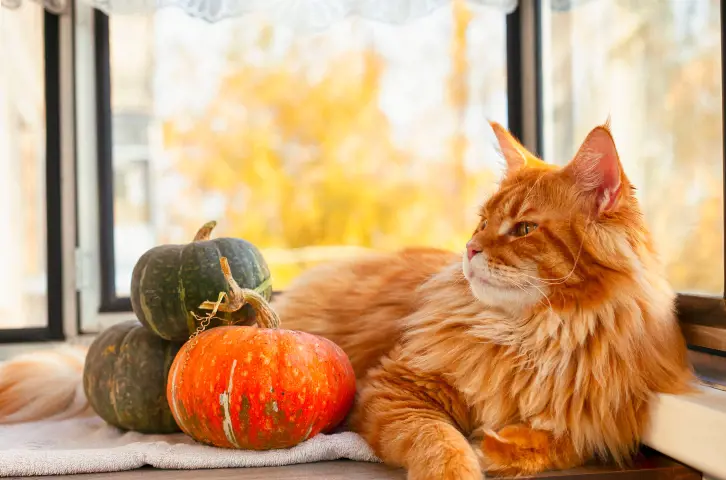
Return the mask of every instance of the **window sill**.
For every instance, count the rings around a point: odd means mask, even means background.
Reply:
[[[75,345],[79,344],[86,345],[90,345],[95,338],[95,334],[84,334],[65,341],[31,342],[25,342],[13,344],[0,344],[0,362],[7,360],[18,355],[30,353],[59,347],[63,345]]]
[[[726,455],[722,452],[726,443],[726,392],[711,387],[701,386],[698,394],[687,396],[660,395],[653,405],[651,426],[644,436],[644,443],[654,449],[702,472],[705,478],[726,479]]]

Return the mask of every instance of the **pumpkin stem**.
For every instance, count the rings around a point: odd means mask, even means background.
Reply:
[[[220,264],[224,275],[230,287],[230,291],[225,302],[219,302],[205,301],[198,307],[202,309],[225,312],[235,312],[247,304],[251,305],[256,313],[256,319],[259,326],[263,328],[279,328],[280,324],[280,320],[277,314],[271,307],[265,298],[254,289],[242,289],[233,277],[226,257],[220,257]]]
[[[212,230],[216,227],[217,223],[216,221],[209,221],[202,226],[197,232],[193,240],[194,242],[201,241],[209,240]]]

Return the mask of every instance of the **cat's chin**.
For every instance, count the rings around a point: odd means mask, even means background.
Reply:
[[[501,307],[509,310],[514,309],[519,310],[533,305],[542,299],[542,292],[532,287],[519,286],[494,279],[486,273],[480,272],[469,260],[465,254],[462,261],[463,273],[470,286],[470,289],[475,298],[486,305]]]
[[[513,286],[507,286],[487,281],[475,276],[467,279],[469,283],[471,292],[479,301],[486,305],[501,307],[508,310],[520,310],[535,304],[538,300],[539,296],[538,292],[527,289],[520,289]]]

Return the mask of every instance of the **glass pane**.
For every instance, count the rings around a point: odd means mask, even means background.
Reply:
[[[22,2],[17,9],[4,8],[0,20],[0,74],[0,233],[0,328],[41,327],[47,325],[45,150],[44,59],[43,9],[35,2]]]
[[[366,249],[388,250],[408,245],[430,245],[461,249],[476,222],[477,206],[494,186],[501,167],[487,118],[506,123],[505,15],[493,7],[467,7],[458,1],[408,25],[386,25],[353,18],[317,35],[294,35],[253,15],[212,24],[189,17],[177,9],[164,9],[149,17],[111,17],[111,30],[115,196],[116,283],[118,295],[128,295],[131,271],[140,254],[155,244],[189,242],[200,225],[214,218],[220,223],[213,235],[243,237],[260,247],[273,272],[275,289],[283,289],[302,269],[321,261],[357,254]]]
[[[545,156],[549,161],[566,162],[571,158],[588,131],[611,115],[613,132],[626,173],[635,185],[648,222],[666,265],[671,283],[681,292],[720,294],[724,289],[723,235],[723,205],[720,17],[719,0],[587,0],[568,2],[544,2],[542,21],[544,100]],[[573,4],[563,9],[551,9],[555,5]]]

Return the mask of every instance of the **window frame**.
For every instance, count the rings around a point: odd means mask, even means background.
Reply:
[[[100,277],[101,295],[98,313],[125,312],[132,312],[130,297],[120,297],[116,294],[115,273],[114,202],[113,143],[112,131],[111,78],[109,30],[109,17],[101,10],[94,10],[94,43],[96,94],[96,127],[99,193],[99,229]]]
[[[47,324],[43,327],[33,327],[0,329],[0,344],[55,341],[64,341],[64,262],[62,221],[63,215],[63,191],[61,179],[62,164],[61,97],[61,79],[60,16],[44,9],[43,16],[44,79],[45,121],[45,164],[46,214],[46,276]]]
[[[129,297],[116,296],[115,274],[113,157],[111,96],[111,76],[108,17],[103,12],[93,9],[93,33],[95,85],[96,151],[99,210],[98,215],[98,258],[100,266],[97,279],[100,285],[97,311],[92,313],[100,317],[127,318],[132,311]],[[544,149],[543,114],[542,30],[541,26],[542,2],[520,2],[517,8],[506,16],[506,28],[508,123],[510,130],[530,150],[541,155]],[[676,307],[682,331],[691,349],[726,357],[726,291],[721,297],[678,293]],[[721,8],[722,107],[726,112],[726,53],[723,48],[725,35],[726,8]],[[722,124],[724,148],[724,211],[726,211],[726,119]],[[726,261],[724,261],[724,276],[726,285]]]

